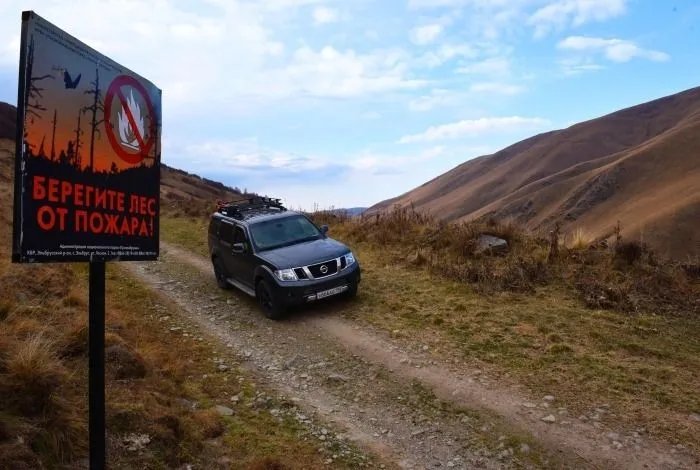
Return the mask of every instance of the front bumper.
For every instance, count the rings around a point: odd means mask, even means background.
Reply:
[[[345,292],[350,289],[359,284],[361,280],[361,269],[357,261],[354,264],[342,271],[326,278],[313,280],[304,280],[284,282],[275,279],[275,293],[281,301],[290,306],[305,304],[319,300],[316,296],[320,292],[336,288],[341,288]],[[333,295],[326,298],[332,298],[338,295]]]

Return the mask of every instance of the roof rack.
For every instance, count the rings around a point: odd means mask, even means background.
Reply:
[[[217,212],[230,217],[241,219],[247,214],[251,214],[257,212],[265,212],[271,209],[279,211],[286,211],[287,209],[281,203],[281,199],[257,196],[249,198],[232,201],[217,200]]]

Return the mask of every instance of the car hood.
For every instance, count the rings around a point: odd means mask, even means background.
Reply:
[[[259,252],[258,256],[274,265],[279,269],[286,269],[318,263],[339,257],[350,250],[345,245],[331,238],[325,238],[279,248],[272,250]]]

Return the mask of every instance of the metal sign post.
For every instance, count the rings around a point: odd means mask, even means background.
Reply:
[[[23,11],[22,16],[18,92],[12,261],[16,263],[89,262],[89,425],[90,469],[104,469],[106,464],[105,361],[105,279],[106,261],[154,261],[159,257],[161,90],[150,82],[76,39],[31,11]]]
[[[90,262],[89,267],[89,423],[90,469],[104,469],[106,464],[106,423],[105,400],[105,287],[105,275],[106,267],[104,262]]]

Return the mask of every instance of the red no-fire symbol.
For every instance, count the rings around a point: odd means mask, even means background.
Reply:
[[[107,135],[112,148],[119,157],[130,164],[138,164],[148,155],[155,141],[156,127],[156,116],[148,93],[144,86],[134,77],[127,75],[119,75],[112,81],[106,93],[104,106],[105,124]],[[117,114],[116,122],[113,122],[114,118],[112,111],[115,95],[121,103],[121,109]],[[134,91],[140,95],[147,108],[143,111],[134,96]],[[130,93],[127,98],[124,87],[131,87]]]

